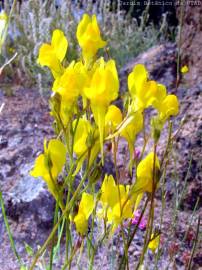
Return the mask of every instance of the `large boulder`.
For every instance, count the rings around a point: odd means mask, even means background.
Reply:
[[[201,66],[202,60],[202,50],[201,52],[202,44],[202,16],[201,18],[202,10],[202,1],[186,1],[191,3],[192,2],[196,4],[190,5],[186,5],[177,8],[177,16],[180,22],[180,16],[181,10],[179,9],[183,8],[182,12],[183,12],[182,30],[181,35],[181,65],[185,65],[185,64],[189,66],[189,73],[185,77],[186,81],[193,85],[194,84],[202,82],[202,70]]]

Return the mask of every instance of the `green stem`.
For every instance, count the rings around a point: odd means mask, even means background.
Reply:
[[[191,255],[188,265],[187,270],[191,270],[192,269],[191,266],[194,255],[196,248],[198,240],[199,233],[200,221],[200,215],[198,218],[197,228],[195,241],[193,246]]]
[[[90,240],[92,244],[93,238],[93,234],[95,222],[95,218],[97,206],[97,202],[93,211],[92,220],[92,222],[90,236]],[[93,268],[94,263],[94,259],[96,251],[93,245],[93,251],[91,255],[90,264],[90,270],[94,269]],[[92,194],[95,194],[95,186],[93,183],[92,190]]]
[[[14,0],[11,7],[8,18],[8,26],[9,26],[11,19],[13,13],[16,5],[17,4],[17,0]],[[6,31],[7,33],[8,28],[7,26]]]
[[[136,225],[131,235],[130,239],[128,239],[128,244],[127,242],[128,250],[133,240],[138,228],[142,218],[144,214],[149,201],[149,197],[148,196],[143,209]],[[123,269],[122,268],[122,265],[126,264],[125,263],[125,257],[122,257],[122,258],[121,262],[119,266],[119,270]]]
[[[50,261],[49,266],[49,270],[52,270],[53,259],[54,251],[54,247],[55,237],[53,237],[51,247]],[[59,205],[57,201],[56,203],[54,215],[54,220],[53,224],[55,225],[57,221],[58,212],[59,210]]]
[[[69,253],[69,245],[70,245],[72,249],[72,242],[70,230],[69,228],[70,224],[68,220],[66,220],[66,225],[65,223],[66,227],[66,261],[68,261]]]
[[[113,144],[114,152],[113,150],[114,158],[114,163],[116,175],[116,179],[118,190],[119,201],[120,207],[120,219],[121,217],[123,212],[123,208],[121,204],[121,196],[119,184],[119,175],[117,165],[117,158],[116,160],[117,149],[118,147],[116,143],[115,138],[113,138]],[[127,269],[129,269],[128,260],[128,251],[127,242],[125,238],[123,223],[121,220],[121,233],[124,245],[124,255],[126,263]]]
[[[182,38],[182,34],[183,18],[184,4],[184,0],[181,0],[180,3],[180,17],[179,34],[178,48],[177,63],[177,71],[176,86],[176,90],[177,90],[180,78],[180,60],[181,48]]]
[[[149,242],[150,242],[151,236],[153,229],[154,211],[154,198],[156,187],[155,179],[156,177],[156,167],[155,169],[156,161],[156,154],[157,146],[158,145],[154,144],[154,152],[153,169],[152,186],[151,201],[150,205],[149,218],[147,223],[147,227],[144,244],[142,253],[137,268],[138,270],[139,265],[141,265],[143,263],[145,254],[147,250]]]
[[[179,208],[184,198],[187,187],[187,183],[189,175],[191,168],[193,156],[193,154],[192,152],[190,159],[187,172],[185,177],[183,189],[181,193],[181,197],[180,195],[178,201],[177,205],[178,207]]]
[[[169,129],[168,138],[165,151],[163,157],[161,161],[160,167],[162,168],[165,158],[168,156],[171,142],[172,142],[172,123],[173,122],[169,121]]]
[[[53,228],[50,234],[47,239],[43,245],[37,252],[31,265],[29,270],[33,270],[39,258],[44,252],[46,249],[46,248],[54,236],[60,223],[62,222],[63,218],[68,218],[68,214],[72,207],[82,186],[88,175],[88,171],[86,171],[86,172],[79,184],[74,194],[73,195],[72,199],[70,201],[66,206],[66,207],[58,221]]]
[[[188,232],[191,227],[191,226],[193,219],[195,213],[199,203],[200,199],[200,197],[198,197],[193,211],[191,216],[190,219],[186,232],[182,241],[183,243],[187,237]]]
[[[162,205],[160,219],[160,232],[162,227],[163,221],[163,219],[165,207],[166,199],[165,201],[166,196],[165,189],[165,184],[166,172],[168,161],[167,161],[165,165],[164,171],[163,172],[163,176],[162,191],[162,199],[161,201]],[[157,269],[157,266],[158,260],[160,256],[160,247],[158,246],[157,254],[155,260],[155,269]]]
[[[62,268],[62,270],[64,270],[68,268],[70,270],[71,268],[71,266],[73,258],[77,251],[77,250],[74,246],[74,250],[73,248],[70,258],[64,265]]]
[[[0,203],[1,207],[4,220],[4,221],[6,228],[9,238],[11,246],[12,249],[20,265],[21,267],[22,265],[21,259],[16,249],[13,237],[11,233],[10,227],[8,221],[6,214],[3,198],[2,193],[2,191],[0,191]]]
[[[54,253],[53,261],[55,258],[56,254],[60,252],[59,250],[60,246],[60,244],[64,228],[65,223],[65,219],[64,218],[62,224],[60,228],[58,228],[58,239],[56,247],[54,249],[55,252]]]

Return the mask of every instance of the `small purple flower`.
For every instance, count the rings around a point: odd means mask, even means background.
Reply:
[[[134,159],[139,159],[140,157],[140,150],[136,149],[134,151]]]
[[[132,219],[132,224],[134,225],[138,224],[141,214],[139,210],[136,210],[134,213],[134,217]],[[145,216],[143,216],[138,226],[140,228],[138,229],[145,230],[146,226],[147,223],[145,218],[143,217]]]

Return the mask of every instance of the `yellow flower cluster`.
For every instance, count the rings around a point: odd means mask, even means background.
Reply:
[[[112,175],[106,175],[103,181],[100,191],[101,191],[101,195],[100,199],[101,207],[98,213],[98,217],[105,219],[108,223],[112,224],[112,232],[126,219],[132,218],[134,210],[137,208],[140,201],[144,192],[152,193],[153,184],[153,180],[156,185],[158,185],[158,173],[160,169],[159,161],[157,156],[155,156],[155,175],[153,175],[154,153],[150,153],[138,164],[137,169],[137,179],[135,183],[131,186],[125,186],[121,184],[116,184],[114,179]]]
[[[130,199],[129,198],[129,186],[125,187],[125,186],[120,184],[118,185],[116,184],[114,179],[112,175],[108,176],[109,175],[106,175],[101,188],[101,196],[100,200],[102,207],[98,213],[99,217],[103,218],[112,224],[112,231],[117,228],[118,225],[123,222],[124,219],[132,218],[133,212],[133,205]]]
[[[144,65],[139,64],[134,67],[133,71],[129,74],[128,79],[128,87],[136,110],[143,110],[149,106],[153,106],[158,112],[161,120],[165,121],[171,116],[176,116],[179,111],[178,98],[174,95],[167,95],[165,85],[159,84],[155,81],[149,80],[148,73]]]
[[[120,109],[112,103],[119,96],[119,79],[115,61],[110,58],[107,62],[103,57],[95,58],[98,50],[104,48],[107,42],[102,39],[96,16],[84,15],[78,25],[76,35],[82,53],[80,59],[73,61],[66,66],[67,59],[65,59],[68,47],[68,42],[63,32],[58,29],[53,31],[51,43],[43,44],[39,50],[38,64],[46,66],[51,70],[54,80],[52,88],[53,93],[52,98],[59,97],[52,109],[51,113],[54,117],[59,128],[58,137],[63,139],[64,144],[58,139],[50,140],[48,146],[44,142],[44,153],[37,157],[34,168],[30,173],[35,177],[42,177],[46,182],[51,193],[58,201],[60,194],[57,179],[65,164],[67,152],[71,160],[76,157],[74,176],[79,172],[83,163],[87,161],[87,168],[91,168],[100,152],[104,164],[104,142],[122,136],[128,143],[130,155],[130,168],[132,172],[134,145],[137,135],[142,131],[144,124],[143,111],[150,106],[157,110],[159,120],[164,123],[172,116],[177,115],[179,110],[178,100],[175,95],[167,94],[165,86],[149,79],[148,73],[144,65],[140,64],[136,65],[128,77],[128,87],[130,95],[126,112],[122,113]],[[145,192],[152,193],[153,189],[158,187],[160,166],[158,158],[152,151],[137,165],[136,172],[137,179],[131,187],[117,184],[112,176],[105,176],[100,192],[101,196],[99,202],[101,208],[99,214],[111,225],[113,230],[126,219],[131,218],[134,210]],[[72,219],[76,226],[77,231],[82,235],[86,233],[88,225],[88,220],[95,207],[95,196],[84,192],[79,205],[78,213]]]

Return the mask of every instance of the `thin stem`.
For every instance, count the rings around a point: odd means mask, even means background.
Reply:
[[[66,220],[66,224],[65,225],[66,229],[65,233],[66,231],[66,252],[65,257],[66,255],[66,261],[68,261],[69,253],[69,244],[70,244],[72,248],[72,246],[71,234],[69,228],[70,225],[68,220]]]
[[[84,247],[84,242],[82,239],[82,241],[79,254],[77,262],[77,265],[79,266],[82,255]],[[80,267],[78,267],[78,268],[79,268]]]
[[[97,202],[93,211],[92,220],[91,228],[90,237],[91,244],[93,240],[93,234],[95,222],[95,218],[97,206]],[[90,270],[92,270],[93,269],[94,259],[96,251],[96,250],[93,245],[93,251],[91,255],[90,264]],[[92,194],[95,194],[95,186],[93,183],[92,188]]]
[[[192,152],[191,155],[189,163],[187,172],[185,177],[183,189],[181,193],[181,195],[178,200],[178,208],[179,208],[184,198],[187,187],[187,183],[191,167],[192,164],[193,154]]]
[[[185,235],[183,239],[183,243],[187,237],[187,235],[192,223],[194,215],[198,206],[200,199],[200,197],[198,197],[195,205],[194,209],[190,218],[190,221],[187,228]]]
[[[116,178],[118,190],[119,201],[120,209],[120,218],[121,218],[123,210],[121,199],[121,196],[119,184],[119,175],[117,165],[117,158],[116,160],[117,148],[118,148],[114,137],[113,140],[113,145],[114,163],[116,175]],[[123,223],[121,220],[121,233],[124,245],[124,255],[126,259],[126,263],[127,269],[129,269],[128,260],[128,251],[127,242],[125,238]]]
[[[6,228],[8,234],[12,249],[21,267],[22,265],[21,259],[16,249],[14,240],[12,235],[11,232],[10,228],[6,214],[3,198],[2,193],[2,191],[0,191],[0,203],[1,207],[4,220],[4,221]]]
[[[180,17],[179,34],[178,48],[177,61],[177,71],[176,86],[176,90],[177,90],[180,79],[180,58],[181,50],[182,36],[182,32],[183,20],[184,4],[184,0],[181,0],[180,3]]]
[[[11,17],[14,11],[17,1],[18,0],[14,0],[10,11],[8,21],[8,26],[10,23]]]
[[[149,197],[148,196],[143,209],[137,223],[131,236],[130,239],[129,239],[127,244],[128,248],[128,250],[133,240],[138,228],[142,218],[144,214],[149,201]],[[119,266],[119,270],[123,269],[122,268],[122,266],[125,262],[125,257],[122,257],[122,258],[121,262]]]
[[[169,121],[169,129],[168,138],[165,151],[163,157],[161,161],[160,167],[162,167],[165,159],[168,155],[170,147],[170,145],[172,141],[172,126],[173,126],[171,121]]]
[[[54,249],[54,255],[53,260],[54,260],[56,255],[58,254],[56,253],[59,253],[60,244],[64,228],[65,223],[65,219],[64,218],[61,226],[60,229],[58,227],[58,239],[57,244]]]
[[[193,246],[191,256],[189,261],[187,270],[191,270],[191,266],[194,255],[196,248],[199,234],[200,220],[200,215],[198,218],[197,228],[195,241]]]
[[[71,269],[71,265],[73,258],[75,255],[77,251],[77,249],[75,246],[74,249],[72,251],[70,258],[64,265],[62,268],[62,270],[68,269],[67,268],[67,266],[69,270]]]
[[[53,228],[50,234],[47,239],[43,245],[37,252],[31,265],[29,270],[33,270],[39,258],[43,253],[46,249],[47,246],[50,242],[54,236],[56,232],[59,225],[63,219],[68,217],[68,214],[74,203],[80,190],[81,189],[84,182],[85,181],[89,171],[87,170],[79,184],[72,198],[68,204],[67,203],[66,207],[58,221]]]
[[[139,159],[142,160],[146,147],[147,144],[149,140],[149,137],[147,138],[145,126],[145,116],[143,113],[143,133],[144,143],[142,149],[141,154]]]
[[[0,71],[0,76],[4,68],[12,62],[17,56],[17,51],[8,61],[3,64],[3,66],[1,66]]]
[[[153,168],[152,185],[151,201],[150,206],[149,216],[147,224],[147,228],[145,238],[143,249],[137,268],[138,270],[139,265],[141,265],[143,263],[145,254],[147,250],[148,245],[150,241],[153,228],[154,210],[154,198],[156,187],[155,178],[156,180],[156,154],[157,146],[158,145],[154,144],[154,153]]]
[[[138,223],[137,223],[135,228],[131,236],[131,237],[128,242],[128,246],[129,248],[132,242],[134,237],[139,225],[144,214],[149,201],[149,197],[148,197],[145,203],[144,207],[138,220]]]
[[[163,222],[164,210],[165,210],[166,198],[165,185],[166,171],[168,163],[168,160],[165,165],[164,171],[163,172],[163,176],[162,191],[162,199],[161,201],[162,205],[160,219],[160,232],[162,227]],[[160,246],[158,246],[157,254],[155,260],[155,269],[157,269],[158,257],[159,259],[160,253]]]
[[[51,247],[50,261],[49,266],[49,270],[52,270],[53,259],[54,247],[55,237],[53,237]],[[53,224],[55,225],[57,221],[58,212],[59,208],[59,205],[57,201],[56,203],[54,215],[54,220]]]

